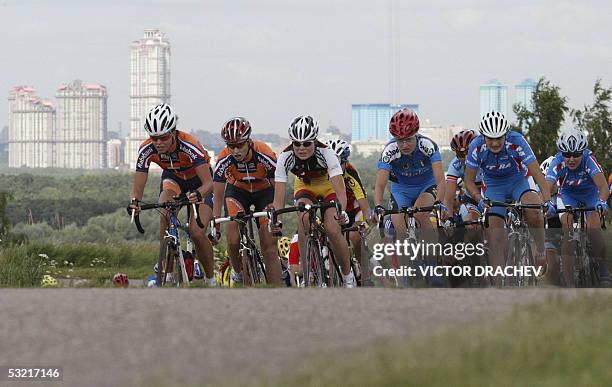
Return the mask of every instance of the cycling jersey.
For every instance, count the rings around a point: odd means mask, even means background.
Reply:
[[[358,201],[367,197],[366,191],[361,180],[357,170],[351,163],[347,163],[343,177],[345,182],[347,198],[347,207],[346,212],[352,212],[358,210],[360,207]]]
[[[537,160],[534,153],[522,134],[510,130],[506,136],[505,145],[500,152],[496,153],[491,152],[487,146],[483,135],[479,135],[471,142],[466,160],[466,167],[473,169],[481,169],[484,182],[487,186],[493,181],[499,181],[510,178],[514,179],[527,176],[527,165]]]
[[[207,151],[195,137],[185,132],[177,131],[176,136],[176,142],[168,153],[158,153],[151,139],[146,140],[140,145],[136,166],[136,171],[143,172],[147,172],[152,161],[157,164],[163,169],[172,172],[174,176],[183,180],[190,180],[196,176],[195,168],[201,165],[210,164],[210,158]]]
[[[464,179],[465,175],[465,164],[460,161],[456,156],[450,163],[447,171],[446,180],[449,181],[454,181],[456,182],[459,178]],[[479,169],[475,178],[475,182],[478,187],[481,185],[482,178],[482,174]],[[469,198],[471,198],[471,196],[466,188],[464,195]]]
[[[424,185],[431,185],[436,183],[433,173],[432,163],[441,161],[441,158],[438,147],[433,141],[424,136],[417,134],[417,144],[412,154],[408,155],[402,154],[397,143],[394,139],[386,145],[377,164],[378,169],[388,170],[395,177],[397,184],[405,186]]]
[[[552,161],[548,169],[546,176],[547,180],[558,184],[560,194],[569,193],[578,193],[598,191],[596,184],[594,183],[593,178],[597,173],[602,173],[602,169],[600,165],[597,161],[594,154],[588,148],[583,151],[582,159],[577,168],[572,170],[567,166],[560,151]]]
[[[339,159],[333,150],[319,141],[316,141],[314,154],[309,158],[305,160],[299,159],[293,151],[293,146],[290,145],[284,149],[278,158],[277,166],[275,174],[275,181],[282,182],[287,182],[289,171],[305,183],[309,185],[313,178],[331,178],[343,174]]]
[[[219,155],[216,164],[213,180],[216,182],[227,183],[252,193],[272,187],[270,180],[274,178],[276,167],[276,155],[268,145],[261,141],[253,140],[245,160],[238,162],[231,154],[229,148],[224,148]]]

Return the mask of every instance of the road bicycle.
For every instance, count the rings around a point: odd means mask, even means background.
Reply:
[[[185,259],[181,245],[181,236],[189,238],[188,225],[182,225],[178,217],[178,213],[183,206],[187,206],[191,204],[190,208],[199,227],[205,228],[201,221],[197,207],[195,203],[190,203],[188,199],[178,200],[178,197],[174,197],[174,200],[162,203],[150,204],[140,204],[140,210],[163,209],[167,210],[168,227],[165,229],[163,238],[160,245],[160,251],[157,264],[156,283],[157,287],[170,286],[179,287],[183,286],[188,287],[190,282],[185,263]],[[140,222],[138,213],[134,209],[131,214],[132,220],[141,234],[145,232]]]
[[[523,214],[523,209],[537,209],[543,211],[546,205],[541,204],[525,204],[518,202],[505,202],[489,200],[487,202],[490,207],[501,207],[506,209],[505,224],[505,228],[508,233],[507,238],[508,242],[505,263],[506,267],[514,267],[518,269],[522,267],[536,266],[533,249],[535,244],[527,223],[524,219]],[[518,275],[514,276],[506,276],[502,277],[502,285],[522,287],[527,286],[533,286],[537,284],[537,277],[532,275]],[[526,273],[521,270],[516,270],[520,273]],[[486,225],[488,228],[488,218]]]
[[[571,256],[569,257],[572,268],[572,279],[575,287],[596,287],[600,286],[600,264],[605,264],[604,262],[600,262],[592,256],[590,243],[588,239],[586,220],[586,213],[592,211],[598,211],[600,216],[600,228],[606,229],[605,219],[601,208],[592,208],[581,207],[575,208],[567,206],[563,209],[558,209],[557,213],[566,213],[571,214],[573,218],[573,222],[568,234],[564,236],[571,245]],[[560,263],[560,273],[564,273],[567,262],[561,256]],[[563,275],[560,278],[565,282]]]
[[[307,238],[304,250],[304,257],[300,258],[302,269],[301,276],[297,275],[298,286],[303,287],[323,287],[340,286],[343,284],[341,275],[337,275],[339,268],[335,273],[333,279],[330,275],[330,266],[338,267],[327,239],[321,219],[324,213],[329,208],[335,208],[338,217],[341,211],[338,204],[334,201],[327,203],[320,202],[316,204],[308,204],[300,203],[296,206],[283,208],[278,210],[273,209],[269,209],[269,218],[272,224],[276,224],[279,215],[294,212],[301,212],[307,214],[308,223]],[[321,218],[317,217],[317,211],[321,211]]]
[[[244,211],[240,211],[234,216],[213,218],[211,221],[211,230],[215,230],[215,225],[234,221],[238,223],[240,236],[240,248],[239,252],[242,264],[243,282],[243,286],[250,286],[258,284],[266,284],[267,282],[265,267],[262,255],[254,239],[253,220],[259,218],[268,216],[268,212],[245,213]]]

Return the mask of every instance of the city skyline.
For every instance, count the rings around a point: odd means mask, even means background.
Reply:
[[[0,87],[6,93],[15,85],[33,85],[42,98],[51,98],[57,84],[67,79],[86,79],[106,85],[108,89],[108,130],[116,130],[120,121],[125,131],[129,126],[128,98],[129,94],[129,43],[140,36],[145,28],[160,28],[172,43],[172,102],[180,117],[179,126],[184,129],[216,131],[227,118],[240,113],[250,119],[256,131],[284,134],[291,118],[300,113],[312,113],[324,128],[331,122],[348,134],[351,129],[351,105],[357,103],[384,103],[392,100],[389,84],[389,19],[387,2],[343,1],[332,2],[261,2],[256,5],[246,2],[166,2],[112,2],[102,5],[86,5],[73,1],[23,3],[13,0],[5,0],[0,7],[0,31],[11,37],[0,56],[6,69]],[[522,1],[506,7],[479,1],[441,3],[400,3],[395,6],[400,20],[410,20],[399,25],[400,85],[401,101],[418,101],[423,118],[444,126],[455,124],[473,128],[479,119],[478,86],[485,79],[521,80],[530,74],[541,74],[560,87],[572,107],[578,108],[591,102],[593,83],[601,77],[605,86],[612,83],[612,54],[606,46],[610,28],[605,21],[606,9],[612,9],[608,3],[575,4],[552,2],[531,3]],[[6,108],[0,111],[0,127],[8,124]],[[113,28],[108,28],[108,18],[113,18]]]

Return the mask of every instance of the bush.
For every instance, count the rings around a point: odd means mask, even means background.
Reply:
[[[5,287],[28,287],[39,286],[44,272],[44,266],[42,265],[44,258],[28,249],[28,245],[20,245],[0,248],[0,286]]]

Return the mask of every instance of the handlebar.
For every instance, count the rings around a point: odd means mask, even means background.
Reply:
[[[187,198],[182,200],[175,200],[169,201],[162,203],[146,204],[140,205],[140,211],[154,209],[166,209],[172,211],[177,211],[183,206],[191,204],[194,215],[196,222],[200,228],[204,228],[204,226],[200,219],[198,207],[195,203],[191,203]],[[131,222],[135,224],[137,229],[142,234],[146,233],[140,222],[138,213],[136,213],[136,209],[132,209]]]
[[[566,208],[557,210],[557,213],[569,213],[573,215],[573,214],[583,212],[596,211],[599,213],[600,217],[600,225],[602,229],[607,229],[603,212],[603,208],[601,206],[591,207],[580,207],[574,208],[570,206],[566,206]]]
[[[271,224],[276,225],[278,222],[278,216],[286,213],[297,212],[309,212],[319,210],[323,211],[329,208],[336,208],[336,214],[339,216],[342,210],[340,205],[341,204],[335,201],[330,201],[332,202],[310,204],[300,203],[296,206],[282,208],[277,210],[273,208],[269,208],[267,212],[268,218],[270,220]],[[279,235],[273,235],[276,236],[281,236]]]

